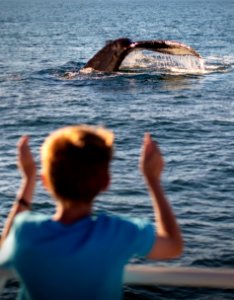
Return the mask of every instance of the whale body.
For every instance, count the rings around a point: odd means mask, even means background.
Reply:
[[[201,58],[200,54],[195,51],[194,49],[187,45],[176,41],[168,40],[155,40],[137,41],[135,42],[127,38],[121,38],[109,42],[89,60],[83,69],[87,68],[91,68],[97,71],[112,72],[120,71],[118,70],[122,62],[129,53],[135,50],[146,50],[153,51],[165,54],[176,55],[187,55],[194,56],[198,58]]]

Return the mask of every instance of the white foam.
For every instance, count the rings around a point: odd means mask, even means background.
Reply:
[[[96,71],[92,68],[91,67],[87,68],[84,68],[79,71],[80,74],[90,74],[95,72]]]

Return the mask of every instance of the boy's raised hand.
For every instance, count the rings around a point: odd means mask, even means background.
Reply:
[[[148,186],[152,201],[155,215],[155,220],[157,235],[155,242],[149,254],[148,253],[148,258],[153,259],[167,259],[177,257],[182,254],[183,248],[183,241],[179,226],[178,226],[176,218],[168,201],[167,200],[160,182],[160,179],[164,165],[163,158],[157,145],[152,139],[149,133],[145,133],[144,140],[142,146],[142,151],[140,163],[141,163],[141,168],[146,180],[147,186]]]
[[[18,166],[24,178],[29,178],[36,175],[36,164],[33,157],[28,143],[29,139],[28,136],[22,136],[19,141],[18,144]]]
[[[146,133],[143,140],[141,157],[140,161],[141,169],[146,179],[151,180],[160,180],[161,175],[164,165],[163,157],[162,156],[160,152],[160,150],[156,143],[152,139],[149,133]]]
[[[13,223],[14,219],[18,213],[31,209],[30,208],[34,191],[36,182],[36,164],[32,155],[28,142],[29,139],[28,136],[22,136],[18,143],[18,167],[22,174],[23,179],[20,187],[18,193],[15,203],[14,203],[5,223],[2,233],[0,241],[0,245],[2,245],[9,233]]]

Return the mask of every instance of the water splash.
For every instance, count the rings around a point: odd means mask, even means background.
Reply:
[[[214,56],[210,56],[206,58],[206,63],[205,70],[206,68],[206,73],[221,73],[232,72],[234,69],[234,56],[226,56],[222,57]]]
[[[126,57],[121,66],[120,70],[127,70],[138,71],[144,69],[148,71],[155,71],[160,72],[164,71],[176,73],[202,74],[205,73],[205,68],[204,59],[200,58],[190,55],[174,55],[158,53],[153,53],[149,51],[135,51]]]
[[[72,80],[101,79],[125,75],[137,76],[142,75],[163,75],[165,74],[174,77],[173,75],[203,75],[213,73],[221,73],[232,72],[234,69],[234,57],[232,56],[221,57],[213,56],[206,57],[205,59],[189,55],[173,55],[157,53],[145,50],[143,51],[136,51],[128,55],[124,60],[120,68],[120,72],[103,72],[97,71],[91,68],[83,68],[84,64],[80,62],[69,62],[64,65],[51,69],[43,69],[35,74],[50,77],[62,80]],[[19,78],[15,76],[16,80]],[[2,79],[0,75],[0,81]]]

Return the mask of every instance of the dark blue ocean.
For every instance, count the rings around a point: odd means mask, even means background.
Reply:
[[[16,165],[16,144],[21,134],[29,134],[31,147],[39,166],[39,152],[40,144],[49,132],[61,126],[80,123],[104,125],[116,132],[115,155],[112,167],[112,182],[109,191],[99,196],[94,210],[140,217],[153,218],[150,200],[138,167],[140,148],[144,132],[150,132],[160,145],[166,163],[163,180],[166,193],[174,209],[183,232],[185,243],[185,251],[181,259],[155,262],[154,265],[234,268],[234,0],[118,0],[0,0],[0,173],[0,230],[3,225],[19,186],[20,177]],[[205,67],[204,72],[179,72],[141,69],[135,72],[120,72],[113,74],[80,74],[78,70],[109,40],[126,36],[134,40],[155,39],[177,40],[191,46],[204,57]],[[150,288],[125,286],[125,299],[170,299],[221,300],[234,299],[234,290],[157,287]],[[35,210],[48,214],[53,213],[53,202],[38,181],[34,205]],[[15,299],[17,284],[11,283],[0,299]],[[65,76],[69,72],[74,75],[70,80]]]

